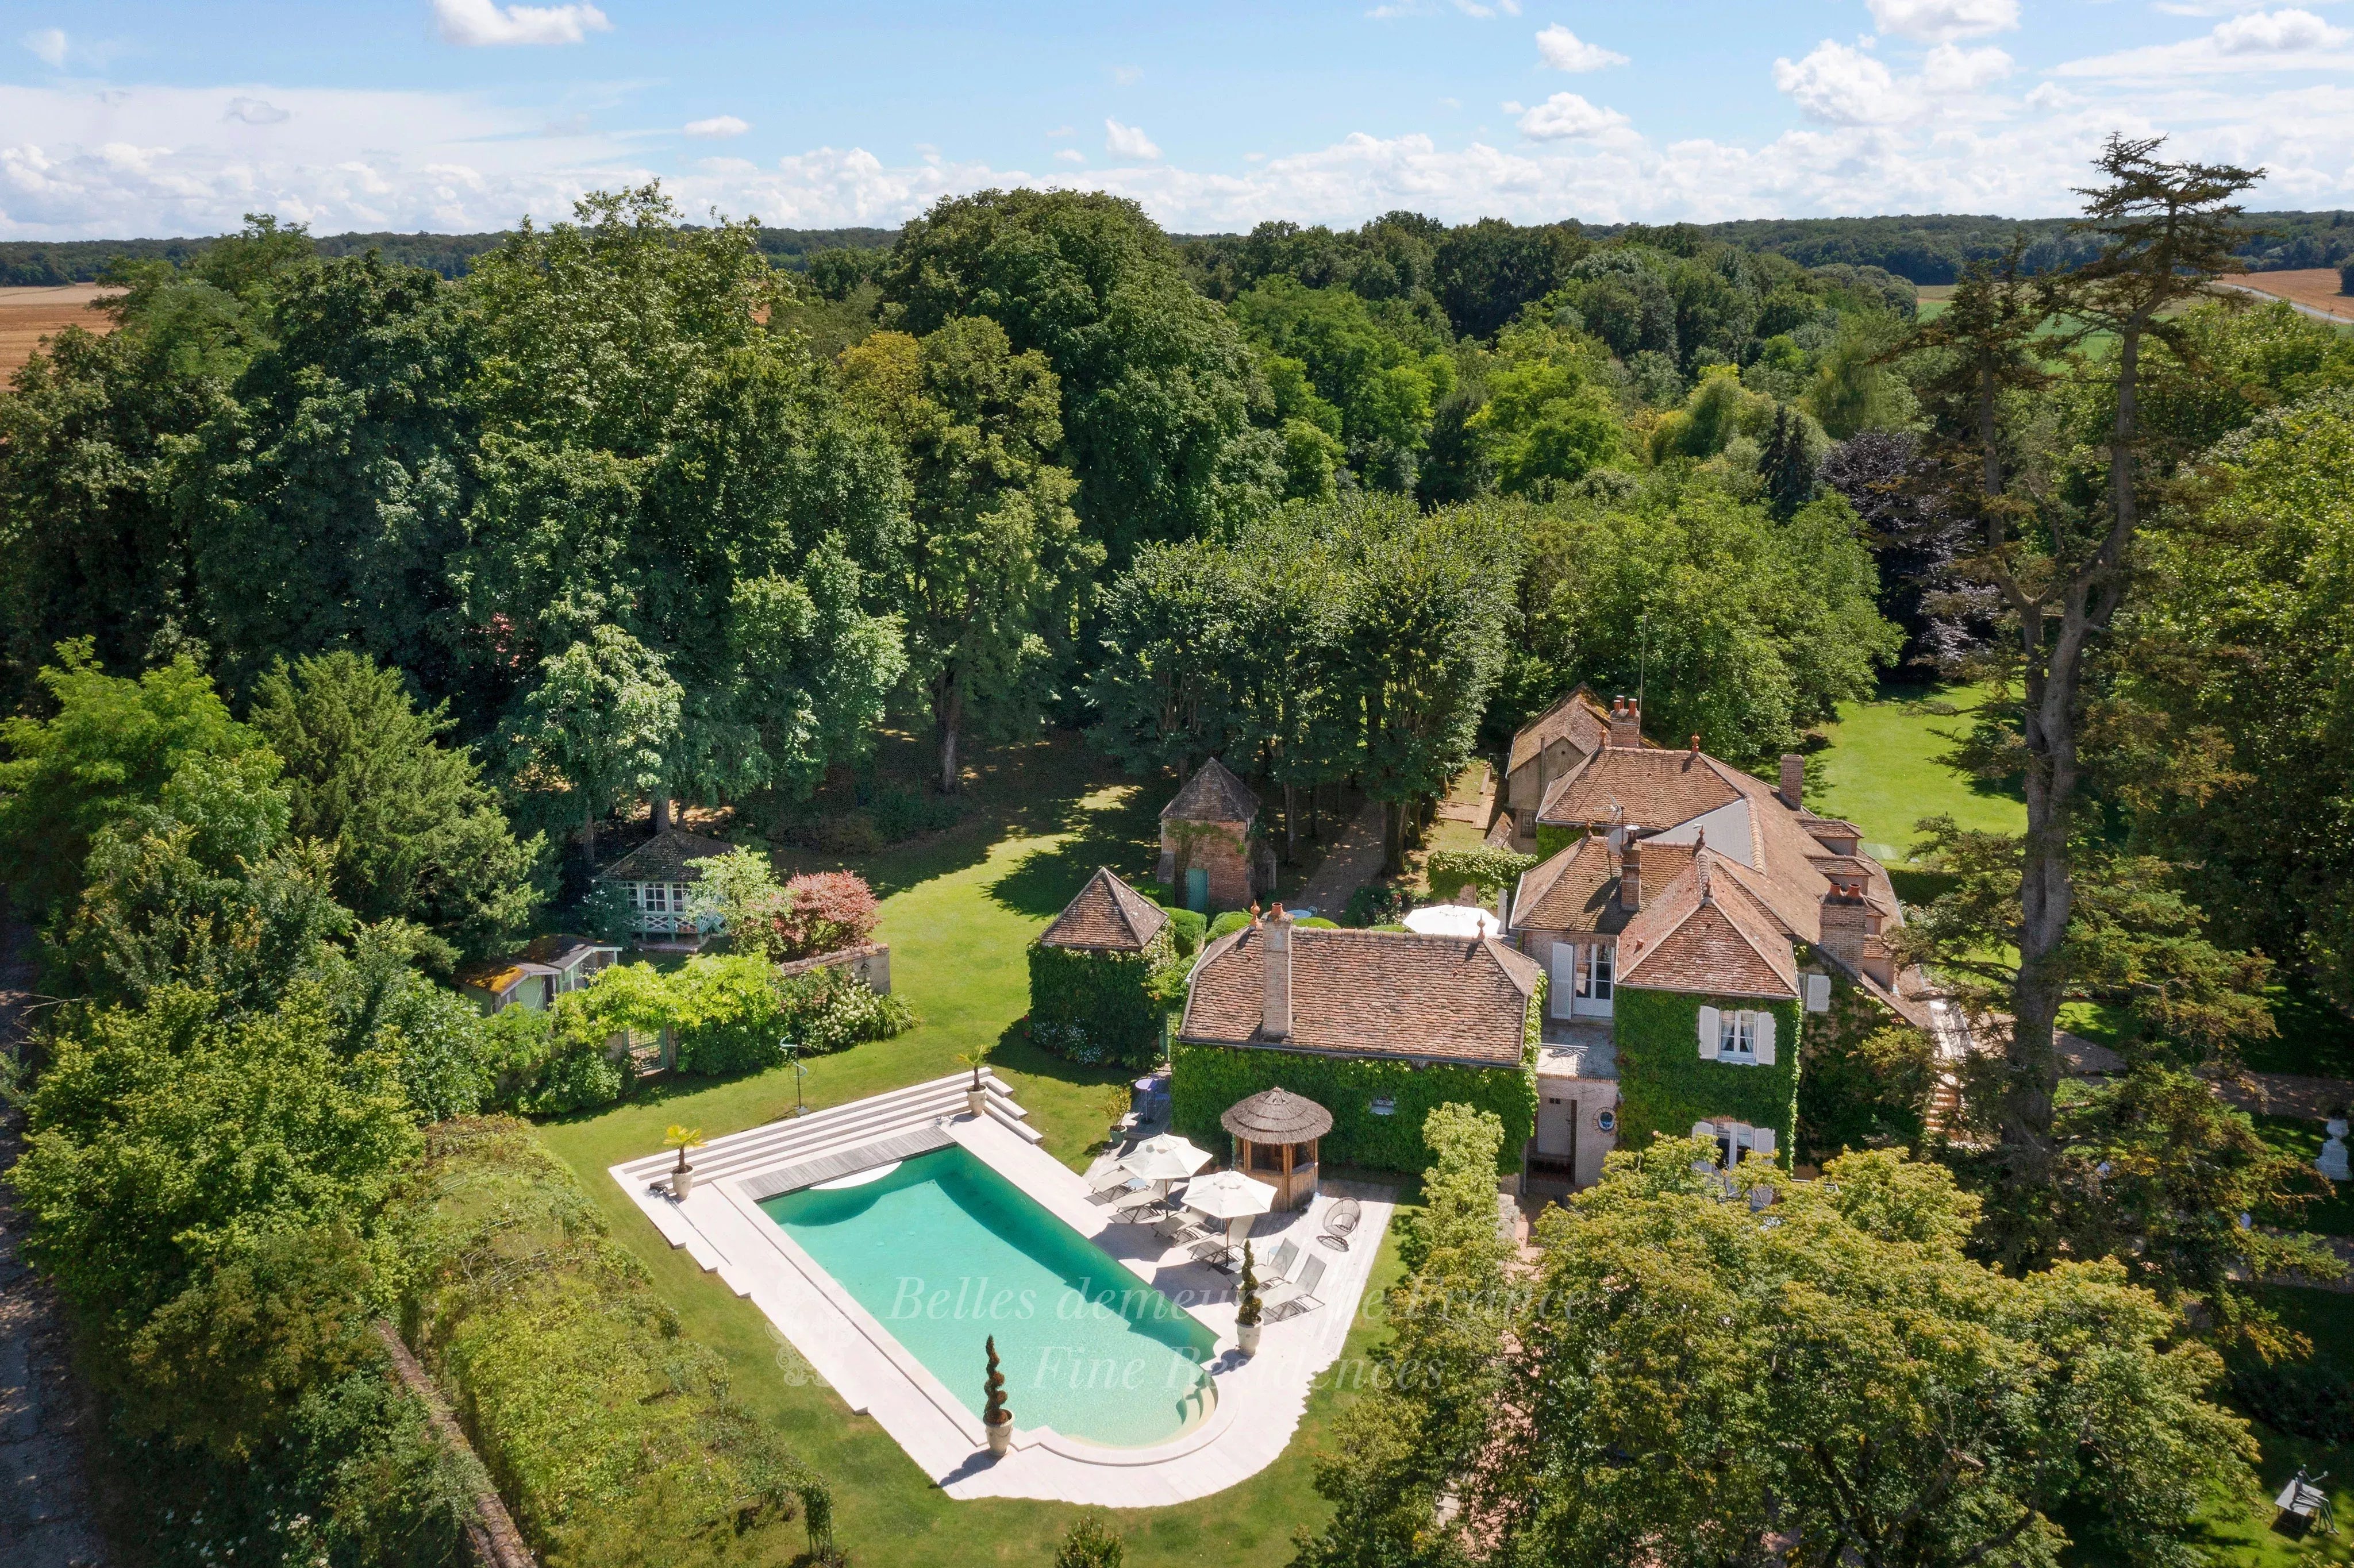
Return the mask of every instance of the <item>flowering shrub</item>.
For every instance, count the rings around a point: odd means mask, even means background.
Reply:
[[[824,968],[786,982],[781,987],[783,1032],[806,1054],[827,1054],[866,1041],[889,1038],[909,1028],[915,1021],[912,1010],[900,999],[878,995],[857,979],[841,970]]]
[[[766,854],[751,850],[740,850],[704,862],[691,908],[705,929],[726,928],[734,951],[785,962],[865,943],[875,928],[879,912],[875,895],[864,879],[849,872],[805,873],[779,886]]]

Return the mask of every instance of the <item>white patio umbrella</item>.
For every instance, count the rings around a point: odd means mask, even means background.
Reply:
[[[1132,1175],[1148,1181],[1164,1182],[1190,1177],[1212,1160],[1213,1156],[1177,1134],[1163,1134],[1143,1140],[1116,1162]]]
[[[1216,1172],[1192,1181],[1182,1200],[1185,1207],[1208,1218],[1226,1222],[1229,1255],[1235,1244],[1238,1222],[1246,1229],[1248,1220],[1271,1210],[1277,1194],[1273,1187],[1234,1171]]]

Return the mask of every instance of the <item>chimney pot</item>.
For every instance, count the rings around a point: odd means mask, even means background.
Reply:
[[[1614,701],[1606,741],[1607,746],[1618,747],[1639,747],[1641,744],[1639,704],[1623,696]]]
[[[1795,810],[1802,807],[1804,775],[1804,758],[1801,754],[1785,753],[1779,758],[1779,795],[1786,805]]]

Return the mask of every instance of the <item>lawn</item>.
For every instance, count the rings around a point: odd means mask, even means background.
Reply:
[[[2257,1425],[2253,1431],[2263,1451],[2258,1469],[2266,1501],[2252,1510],[2223,1505],[2209,1517],[2206,1544],[2215,1563],[2233,1568],[2294,1568],[2354,1563],[2354,1449],[2287,1436]],[[2260,1293],[2289,1326],[2312,1338],[2317,1353],[2343,1369],[2354,1368],[2354,1298],[2335,1292],[2287,1287],[2267,1287]],[[2274,1512],[2269,1503],[2302,1466],[2310,1477],[2329,1474],[2328,1489],[2340,1520],[2338,1537],[2296,1540],[2272,1530]]]
[[[892,947],[894,991],[911,1001],[922,1022],[905,1035],[811,1061],[799,1091],[811,1107],[828,1106],[958,1069],[957,1056],[985,1046],[1058,1158],[1078,1167],[1125,1100],[1119,1073],[1075,1067],[1029,1047],[1016,1025],[1027,1008],[1026,944],[1100,863],[1140,878],[1151,869],[1162,788],[1119,779],[1068,736],[991,755],[979,773],[974,809],[963,825],[936,838],[850,863],[885,893],[881,935]],[[736,1395],[832,1481],[843,1543],[864,1563],[943,1561],[1042,1564],[1081,1509],[1006,1499],[957,1503],[937,1489],[873,1420],[851,1414],[831,1391],[813,1383],[760,1313],[668,1245],[605,1173],[610,1164],[659,1149],[664,1125],[682,1121],[715,1137],[790,1114],[798,1092],[789,1069],[731,1080],[668,1086],[619,1107],[542,1126],[546,1143],[580,1176],[620,1241],[643,1261],[687,1333],[729,1360]],[[1197,1504],[1116,1515],[1131,1568],[1176,1563],[1274,1564],[1289,1561],[1293,1529],[1320,1522],[1326,1510],[1312,1489],[1312,1460],[1336,1414],[1354,1394],[1345,1375],[1313,1395],[1299,1435],[1276,1467]],[[1360,1365],[1379,1328],[1360,1318],[1338,1371]],[[1373,1277],[1384,1287],[1399,1270],[1385,1237]]]
[[[2024,830],[2025,806],[2016,792],[1968,776],[1940,759],[1967,730],[1978,706],[1989,694],[1982,688],[1943,685],[1925,687],[1885,684],[1874,700],[1841,704],[1837,722],[1823,727],[1829,745],[1809,758],[1809,804],[1818,813],[1855,822],[1863,832],[1865,851],[1894,868],[1908,864],[1919,819],[1948,814],[1965,828],[2006,832]]]

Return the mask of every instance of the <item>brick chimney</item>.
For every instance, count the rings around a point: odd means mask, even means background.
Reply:
[[[1801,809],[1803,802],[1804,758],[1800,754],[1785,753],[1779,758],[1779,795],[1784,803],[1794,810]]]
[[[1628,839],[1623,853],[1618,887],[1618,901],[1622,909],[1631,913],[1640,910],[1642,892],[1640,840]]]
[[[1263,958],[1264,983],[1263,1033],[1271,1040],[1289,1039],[1292,1030],[1290,939],[1292,918],[1278,903],[1262,925],[1266,948]]]
[[[1835,879],[1820,903],[1820,949],[1853,972],[1861,972],[1864,967],[1865,945],[1870,925],[1870,913],[1860,886]]]
[[[1639,747],[1641,744],[1639,704],[1622,695],[1613,700],[1606,745],[1615,747]]]

